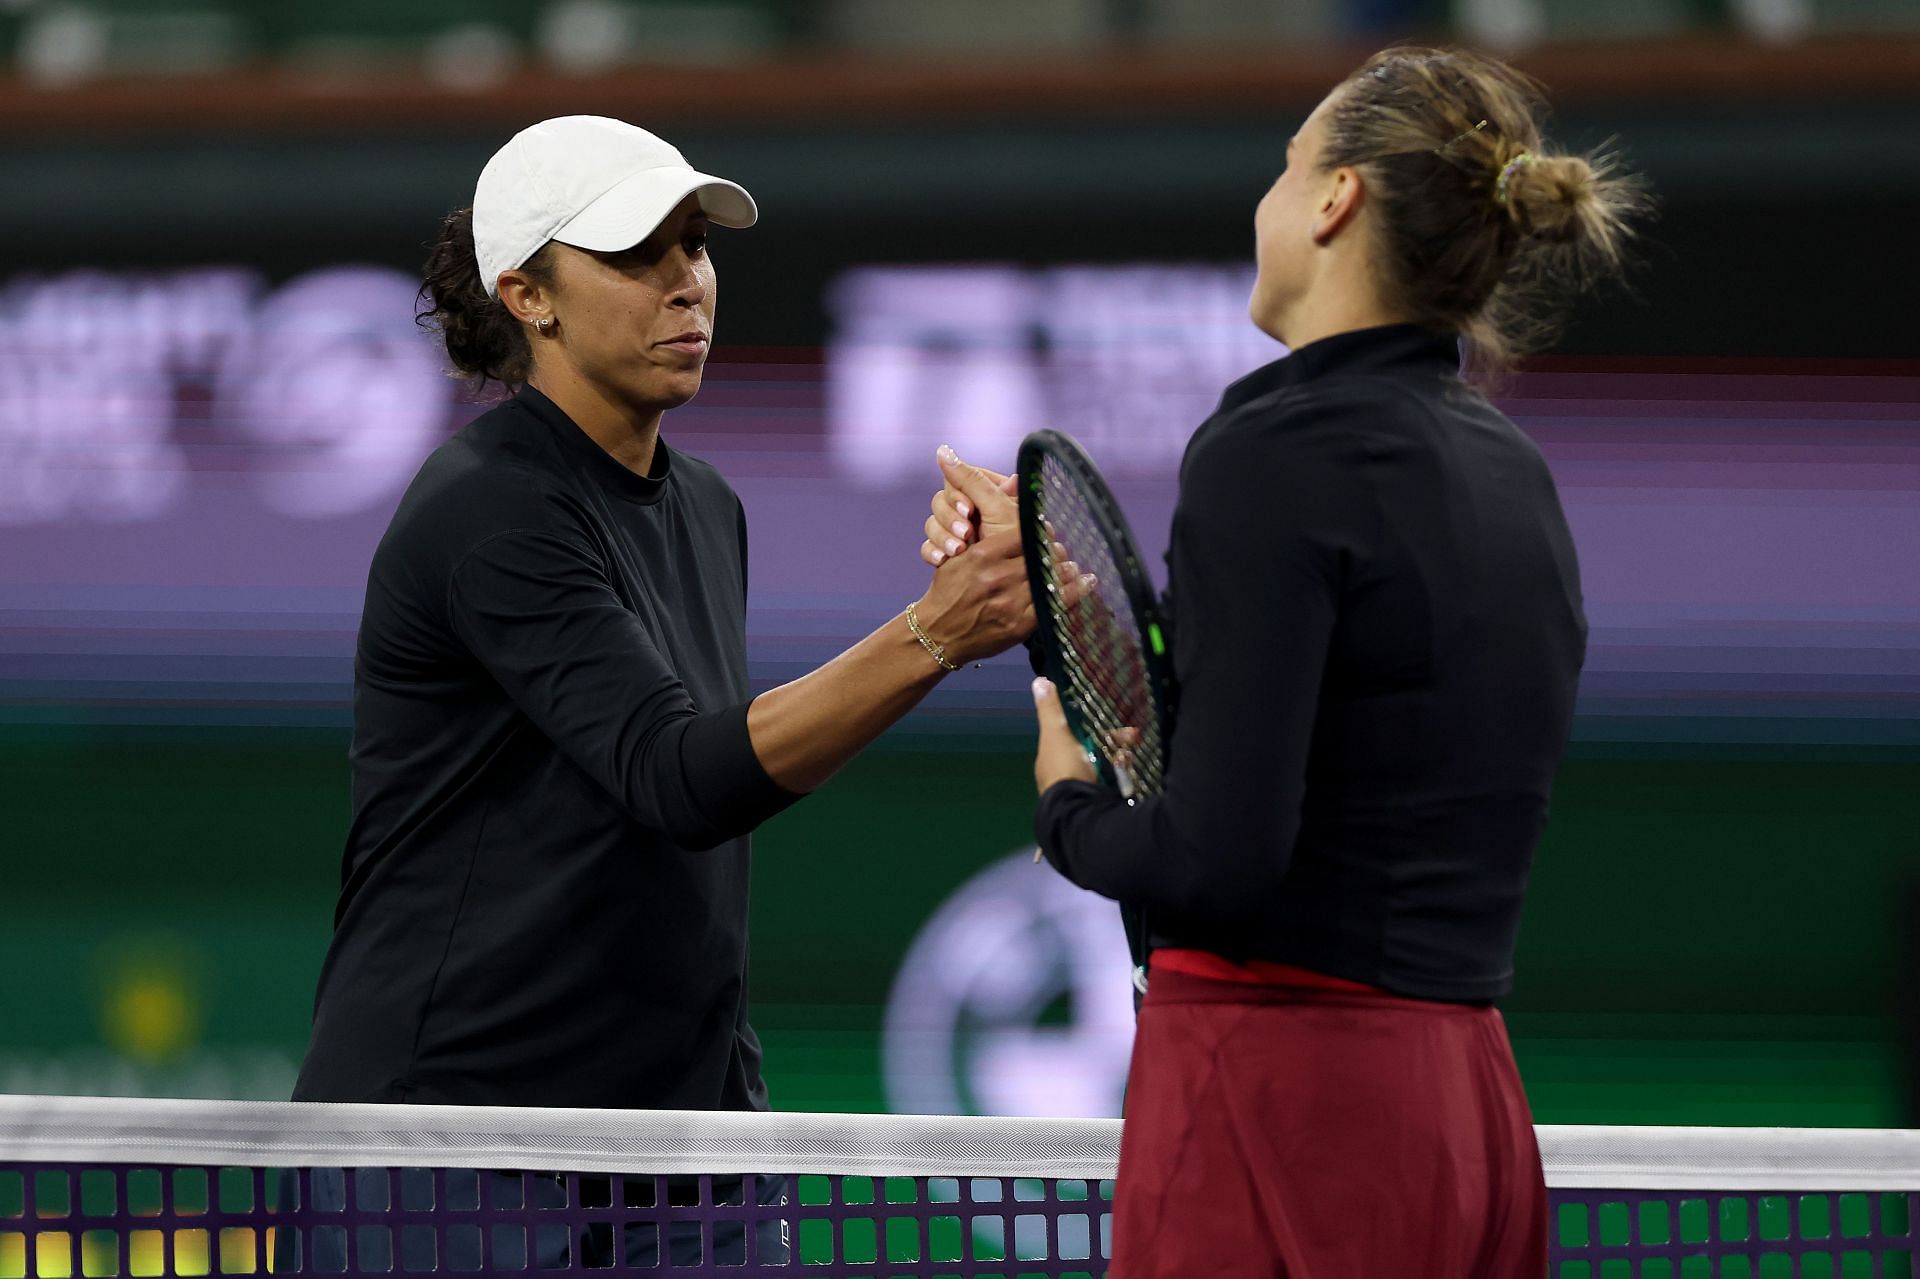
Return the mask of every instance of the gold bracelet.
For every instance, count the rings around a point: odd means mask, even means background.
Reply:
[[[920,644],[934,659],[942,669],[948,672],[955,672],[960,668],[947,658],[944,646],[933,641],[919,623],[916,614],[916,603],[908,603],[906,610],[906,619],[913,634]]]

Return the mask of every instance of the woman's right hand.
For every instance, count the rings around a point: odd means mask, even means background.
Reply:
[[[956,503],[966,503],[970,535],[967,554],[944,554],[944,548],[923,544],[922,556],[937,567],[931,585],[916,606],[916,616],[931,638],[942,645],[955,665],[990,657],[1028,638],[1036,619],[1027,582],[1016,508],[1007,477],[962,462],[949,447],[943,445],[938,458],[947,484],[935,501],[936,518],[944,495],[953,514],[948,526],[961,519]]]

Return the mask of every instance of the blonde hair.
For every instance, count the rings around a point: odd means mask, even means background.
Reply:
[[[1382,295],[1428,328],[1462,334],[1496,367],[1558,335],[1561,306],[1568,296],[1601,279],[1621,275],[1636,221],[1651,205],[1644,184],[1608,153],[1572,154],[1554,150],[1541,137],[1544,98],[1537,83],[1495,59],[1465,51],[1395,48],[1378,53],[1335,90],[1321,160],[1322,169],[1359,169],[1376,213]]]

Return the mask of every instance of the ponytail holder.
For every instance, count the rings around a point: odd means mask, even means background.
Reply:
[[[1538,157],[1527,151],[1522,151],[1514,156],[1501,170],[1497,179],[1494,192],[1494,201],[1504,207],[1508,205],[1508,193],[1510,180],[1519,167],[1535,161]]]

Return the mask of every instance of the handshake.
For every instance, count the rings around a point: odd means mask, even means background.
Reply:
[[[919,627],[954,666],[991,657],[1029,638],[1035,627],[1035,614],[1026,576],[1013,477],[965,463],[945,444],[936,454],[943,484],[933,497],[919,554],[935,571],[926,592],[914,605]]]
[[[932,497],[919,555],[935,571],[926,592],[913,610],[922,630],[955,666],[993,656],[1031,637],[1037,620],[1026,571],[1016,494],[1016,478],[963,462],[950,446],[942,445],[936,455],[944,484]],[[1086,752],[1071,731],[1052,683],[1037,677],[1032,685],[1041,732],[1035,782],[1042,793],[1058,780],[1094,780],[1095,772]],[[1095,586],[1056,542],[1053,547],[1056,570],[1071,599]]]

